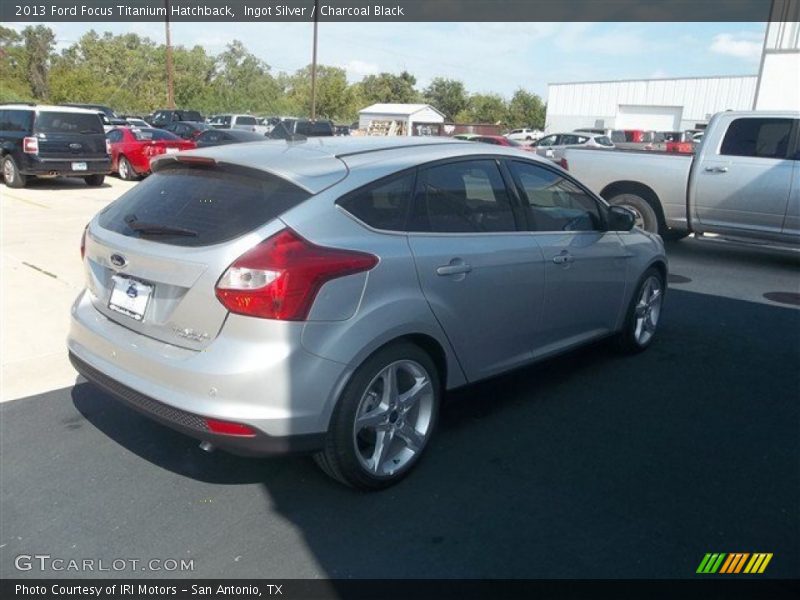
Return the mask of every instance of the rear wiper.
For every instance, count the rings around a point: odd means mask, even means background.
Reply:
[[[133,230],[145,235],[174,235],[192,237],[197,237],[198,233],[196,231],[184,228],[166,226],[154,223],[149,223],[140,221],[133,215],[128,215],[124,220],[128,227]]]

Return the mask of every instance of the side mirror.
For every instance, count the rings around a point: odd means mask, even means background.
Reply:
[[[636,221],[636,214],[631,210],[622,206],[611,206],[608,215],[608,231],[629,231],[634,228]]]

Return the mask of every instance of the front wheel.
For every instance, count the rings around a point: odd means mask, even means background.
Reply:
[[[439,377],[435,364],[427,353],[413,343],[401,342],[384,348],[369,358],[357,369],[342,395],[333,414],[324,450],[315,456],[316,463],[330,476],[346,485],[367,490],[381,489],[397,483],[417,464],[433,432],[436,423],[441,393]]]
[[[652,268],[647,270],[642,277],[629,306],[624,326],[617,336],[616,344],[619,349],[626,353],[636,353],[645,350],[652,342],[656,333],[662,311],[662,307],[666,284],[664,277],[658,269]]]

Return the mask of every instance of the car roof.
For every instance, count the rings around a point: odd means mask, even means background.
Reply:
[[[349,170],[368,167],[376,179],[385,175],[426,162],[463,156],[503,155],[550,164],[546,159],[539,159],[512,147],[491,146],[442,137],[339,137],[311,138],[301,141],[267,140],[241,144],[216,146],[183,152],[178,156],[202,156],[221,162],[269,172],[285,179],[315,194],[337,183],[346,177]],[[155,160],[154,170],[158,170],[158,165],[175,158],[170,156]]]
[[[91,109],[86,109],[68,106],[58,105],[29,104],[19,103],[9,103],[0,105],[0,109],[5,110],[24,110],[71,113],[84,114],[90,114],[97,115],[98,111]]]

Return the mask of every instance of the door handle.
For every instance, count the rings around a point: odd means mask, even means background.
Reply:
[[[716,166],[714,167],[705,167],[704,171],[708,172],[717,173],[724,173],[728,172],[728,167],[720,166]]]
[[[554,257],[553,257],[552,261],[556,264],[568,264],[574,262],[574,258],[571,254],[567,253],[563,253]]]
[[[468,273],[472,271],[471,265],[464,263],[459,264],[454,264],[439,266],[436,270],[437,274],[441,276],[446,276],[453,275],[464,274]]]

